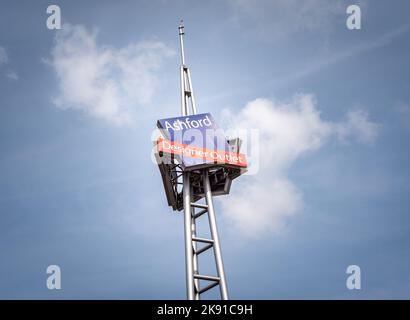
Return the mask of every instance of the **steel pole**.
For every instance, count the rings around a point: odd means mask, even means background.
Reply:
[[[197,253],[197,245],[195,241],[192,241],[193,254],[193,273],[195,274],[199,274],[198,256]],[[190,205],[191,211],[190,209],[191,219],[191,234],[192,238],[196,238],[197,237],[196,230],[196,222],[194,216],[193,216],[195,211],[193,207],[191,206]],[[198,279],[194,279],[194,287],[195,289],[194,294],[195,292],[194,299],[196,300],[200,300],[199,287],[200,289],[200,283]],[[191,194],[193,194],[193,189],[191,184],[190,189]]]
[[[184,212],[184,220],[185,242],[186,268],[186,278],[187,300],[194,300],[195,296],[194,282],[193,259],[192,233],[192,222],[191,205],[190,182],[190,176],[189,172],[184,172],[183,177],[183,190]]]
[[[192,81],[190,73],[190,71],[187,67],[186,71],[189,85],[189,89],[191,93],[191,98],[192,110],[192,114],[196,115],[195,114],[197,113],[195,99],[193,88]]]
[[[186,90],[185,83],[184,66],[181,66],[180,69],[180,77],[181,103],[181,110],[182,116],[184,116],[188,115],[187,104],[185,90]]]
[[[226,281],[223,263],[217,227],[215,215],[213,204],[212,195],[209,178],[209,174],[207,169],[205,169],[203,174],[203,178],[204,190],[208,207],[208,215],[211,234],[214,241],[214,252],[216,264],[218,275],[220,279],[220,291],[222,300],[228,300],[228,294]]]
[[[193,300],[198,297],[195,293],[194,267],[197,272],[197,260],[194,264],[194,256],[192,238],[194,232],[196,232],[194,223],[193,222],[191,203],[191,197],[190,174],[189,172],[183,172],[183,192],[184,214],[185,247],[186,271],[186,280],[187,300]],[[187,106],[186,95],[186,89],[185,61],[183,37],[184,31],[183,21],[182,20],[179,29],[181,56],[180,78],[181,92],[181,112],[184,117],[189,114]]]

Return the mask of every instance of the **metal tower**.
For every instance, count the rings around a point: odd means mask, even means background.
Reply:
[[[190,171],[182,173],[183,181],[183,196],[184,218],[185,242],[187,300],[199,300],[201,294],[214,287],[219,285],[221,300],[228,300],[228,294],[223,263],[217,227],[213,203],[213,197],[210,184],[208,167],[199,171],[201,172],[196,172],[193,178]],[[185,62],[184,43],[184,28],[182,20],[179,29],[181,56],[180,78],[181,84],[181,111],[183,116],[194,114],[197,112],[190,71]],[[212,248],[213,249],[217,273],[217,276],[203,275],[199,273],[198,256],[202,253]],[[196,230],[196,222],[198,218],[207,213],[208,219],[211,237],[210,239],[197,237]],[[205,204],[195,203],[196,198],[200,197],[205,194]],[[192,184],[196,184],[199,188],[194,188],[198,191],[196,195]],[[209,282],[203,287],[201,282]]]
[[[188,127],[188,119],[193,124],[200,125],[198,118],[203,117],[203,124],[207,118],[207,127],[211,126],[214,131],[217,127],[209,113],[203,114],[197,114],[195,100],[190,72],[185,62],[184,43],[184,28],[182,20],[179,29],[179,33],[181,53],[180,81],[181,89],[181,117],[158,120],[157,126],[162,130],[162,134],[155,144],[156,148],[155,155],[162,178],[168,203],[174,211],[184,211],[184,228],[185,242],[187,299],[192,300],[200,299],[201,294],[219,285],[221,299],[228,300],[228,293],[213,203],[213,196],[229,194],[232,181],[246,171],[247,164],[245,155],[238,152],[241,144],[240,139],[227,139],[223,136],[223,148],[215,144],[210,150],[199,146],[182,144],[171,137],[168,130],[173,127],[167,123],[186,119],[184,126]],[[198,256],[209,250],[213,250],[216,275],[205,275],[200,273]],[[191,154],[185,157],[170,147],[177,146],[185,148],[190,148],[190,152],[197,152],[201,154],[199,163],[190,163],[186,158],[196,158]],[[197,223],[206,216],[208,217],[209,237],[205,238],[197,235]],[[172,132],[181,129],[171,129]]]

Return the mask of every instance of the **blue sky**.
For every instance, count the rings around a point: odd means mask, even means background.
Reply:
[[[61,9],[63,30],[47,30],[47,1],[2,1],[0,5],[0,298],[45,299],[185,299],[183,216],[168,209],[159,171],[151,159],[151,136],[157,119],[179,115],[179,64],[177,27],[181,17],[185,19],[187,64],[191,68],[199,112],[210,112],[224,126],[259,130],[262,154],[258,172],[242,177],[232,185],[231,194],[215,201],[230,296],[235,299],[373,299],[410,298],[409,136],[410,126],[409,4],[405,1],[253,1],[162,1],[54,1]],[[346,25],[346,6],[359,3],[362,11],[362,30],[347,30]],[[345,269],[350,265],[361,266],[362,290],[347,290]],[[46,268],[52,264],[60,265],[62,273],[62,290],[48,290]]]

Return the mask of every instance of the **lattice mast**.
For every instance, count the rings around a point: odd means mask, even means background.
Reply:
[[[228,293],[221,251],[213,202],[213,196],[209,177],[211,169],[207,168],[193,171],[181,171],[183,190],[182,188],[183,198],[186,267],[186,278],[187,300],[199,300],[201,294],[216,286],[219,286],[221,300],[228,300]],[[181,110],[182,116],[186,116],[196,114],[197,112],[190,71],[186,64],[184,48],[184,27],[182,19],[179,29],[181,56],[180,78],[181,92]],[[202,275],[199,272],[198,257],[201,253],[212,249],[214,253],[214,258],[217,274],[216,276]],[[197,236],[196,228],[197,220],[204,215],[208,215],[208,221],[211,238],[202,238]],[[199,203],[195,201],[200,198],[204,198],[206,203]],[[200,188],[194,188],[194,184],[196,186],[200,185]],[[202,181],[198,181],[198,175]],[[205,286],[201,285],[206,282]]]

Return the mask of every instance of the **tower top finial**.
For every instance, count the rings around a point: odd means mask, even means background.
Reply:
[[[184,28],[183,21],[181,18],[180,23],[180,24],[178,28],[179,30],[180,45],[181,49],[181,62],[182,66],[185,66],[185,60],[184,47],[184,43],[183,39],[184,35]]]
[[[184,35],[184,22],[182,18],[180,21],[180,24],[178,28],[179,30],[179,35]]]

